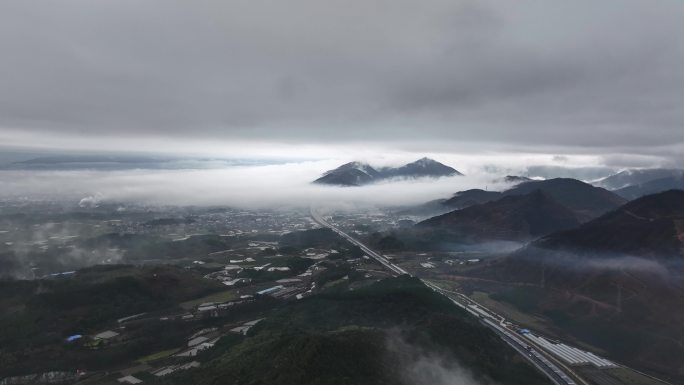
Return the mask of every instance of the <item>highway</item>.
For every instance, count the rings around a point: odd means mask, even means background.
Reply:
[[[325,227],[329,228],[339,235],[347,240],[351,243],[358,246],[368,256],[376,260],[389,270],[397,275],[409,274],[407,271],[393,264],[383,256],[375,252],[360,242],[326,221],[320,215],[316,214],[312,210],[312,216],[316,222]]]
[[[474,316],[479,318],[482,324],[490,328],[505,342],[518,352],[535,367],[549,378],[555,385],[569,385],[586,384],[579,376],[553,357],[547,352],[543,352],[539,345],[535,348],[518,337],[515,332],[508,329],[504,323],[504,318],[472,300],[463,294],[445,290],[426,280],[420,279],[426,286],[450,299],[455,304]],[[387,258],[371,249],[356,239],[347,234],[329,222],[313,208],[311,208],[311,215],[315,222],[324,227],[329,228],[342,237],[363,250],[367,255],[380,263],[395,276],[406,274],[412,276],[409,272],[391,262]]]

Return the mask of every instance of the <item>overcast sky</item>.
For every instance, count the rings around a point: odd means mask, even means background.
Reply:
[[[450,153],[483,153],[594,155],[604,163],[639,165],[662,161],[684,165],[684,90],[684,3],[680,0],[467,1],[449,0],[406,1],[402,0],[213,0],[66,0],[54,1],[6,0],[0,1],[0,143],[6,147],[207,152],[229,155],[323,156],[366,151]]]

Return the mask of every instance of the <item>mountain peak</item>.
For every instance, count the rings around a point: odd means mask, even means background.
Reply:
[[[428,157],[427,157],[423,157],[411,163],[416,164],[427,164],[440,163]]]
[[[379,177],[380,173],[367,163],[353,161],[342,165],[332,170],[327,171],[319,178],[314,181],[314,183],[344,186],[358,186],[369,183]]]
[[[424,157],[420,159],[397,168],[387,168],[383,170],[387,177],[411,178],[420,177],[438,177],[458,175],[464,175],[455,169],[430,158]]]
[[[321,178],[314,181],[314,183],[327,184],[346,186],[357,186],[388,178],[417,178],[430,177],[434,178],[458,175],[464,175],[453,168],[427,157],[424,157],[415,161],[396,168],[388,167],[377,170],[366,163],[355,161],[347,163],[333,170],[326,171]]]
[[[532,181],[532,179],[527,177],[515,175],[508,175],[503,178],[504,183],[518,184]]]
[[[375,169],[367,163],[362,162],[358,161],[353,161],[342,165],[333,170],[330,170],[324,173],[324,175],[335,172],[351,170],[358,170],[367,173],[378,173]]]
[[[519,184],[503,193],[505,195],[520,195],[527,194],[535,190],[540,189],[550,197],[576,212],[582,221],[586,221],[597,217],[624,204],[626,200],[613,193],[602,188],[596,187],[578,180],[569,178],[555,178],[539,181],[530,181]]]

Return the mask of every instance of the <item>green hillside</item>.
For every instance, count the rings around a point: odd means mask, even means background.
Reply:
[[[159,380],[161,384],[194,384],[198,385],[239,384],[320,385],[331,384],[404,384],[409,379],[419,377],[429,380],[435,375],[435,370],[451,373],[455,376],[467,376],[483,384],[547,384],[546,380],[527,364],[491,332],[445,298],[432,292],[417,279],[401,277],[384,280],[359,290],[321,294],[277,309],[263,321],[250,331],[250,336],[238,344],[226,347],[221,354],[212,353],[212,358],[197,369]]]

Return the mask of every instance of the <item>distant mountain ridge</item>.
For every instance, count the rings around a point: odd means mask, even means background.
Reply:
[[[559,203],[574,211],[580,221],[584,222],[599,216],[624,204],[626,200],[618,195],[602,188],[591,185],[575,179],[565,178],[556,178],[545,180],[532,180],[519,183],[507,190],[500,192],[477,189],[466,190],[457,193],[449,199],[443,202],[443,205],[457,209],[462,209],[474,205],[490,202],[507,196],[526,195],[536,190],[540,190]]]
[[[628,169],[602,179],[592,182],[596,186],[607,188],[626,199],[631,200],[639,198],[647,195],[654,194],[674,189],[684,189],[684,169],[674,169],[654,168],[652,169]]]
[[[534,190],[528,194],[506,196],[498,200],[475,205],[428,219],[415,225],[420,229],[440,229],[466,241],[497,240],[524,241],[559,230],[575,227],[580,223],[572,210],[562,205],[541,190]]]
[[[429,158],[426,157],[399,167],[386,167],[377,169],[366,163],[356,161],[347,163],[335,169],[327,171],[319,178],[312,183],[344,186],[359,186],[385,179],[396,178],[402,178],[411,179],[429,177],[435,178],[458,175],[464,175],[455,169]]]
[[[22,161],[14,162],[17,164],[50,164],[73,163],[150,163],[169,160],[173,158],[159,158],[143,156],[117,156],[95,155],[55,155],[53,156],[42,156]]]
[[[594,185],[611,190],[617,190],[629,187],[629,186],[640,185],[659,179],[681,176],[684,176],[684,170],[680,169],[665,169],[657,168],[655,169],[628,169],[594,182]]]
[[[543,191],[559,203],[574,211],[581,222],[595,218],[626,203],[625,199],[605,189],[593,186],[589,184],[575,179],[565,178],[557,178],[553,179],[525,182],[503,192],[503,196],[527,194],[538,189]]]
[[[204,169],[231,166],[263,165],[285,163],[281,160],[271,160],[228,158],[202,158],[159,156],[131,155],[51,155],[49,156],[41,156],[0,165],[0,169],[17,170],[80,170],[91,169],[114,170],[139,169]]]
[[[653,180],[640,184],[628,186],[614,191],[617,194],[627,199],[634,199],[642,197],[646,195],[654,194],[665,191],[675,189],[684,190],[684,171],[681,174]]]

